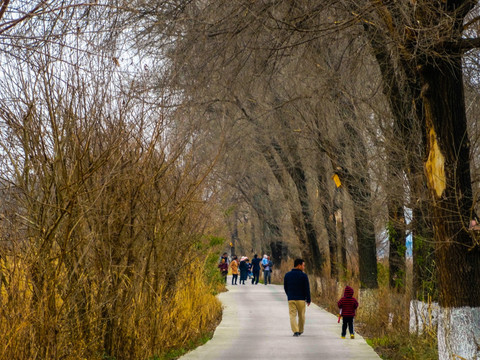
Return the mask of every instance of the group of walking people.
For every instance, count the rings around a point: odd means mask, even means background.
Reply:
[[[259,258],[257,254],[254,255],[251,261],[247,256],[242,256],[239,260],[237,256],[233,256],[231,261],[229,262],[227,253],[224,253],[221,258],[218,266],[226,282],[229,267],[231,269],[232,277],[232,285],[238,285],[238,280],[240,285],[245,285],[245,282],[249,279],[251,279],[251,285],[258,285],[260,278],[260,272],[263,272],[264,285],[271,284],[271,276],[273,268],[273,263],[269,256],[265,254],[263,258]]]
[[[310,306],[311,300],[309,281],[307,274],[305,272],[305,261],[297,258],[294,262],[294,268],[285,274],[284,279],[284,290],[287,296],[291,329],[295,337],[300,336],[304,330],[306,307]],[[258,284],[261,269],[263,268],[264,284],[271,283],[271,273],[273,265],[269,256],[265,255],[261,260],[256,253],[251,262],[246,256],[242,256],[239,263],[237,256],[233,256],[232,260],[229,264],[226,252],[221,257],[220,265],[218,265],[226,282],[229,266],[232,271],[232,285],[237,285],[237,280],[240,272],[240,284],[244,285],[251,271],[252,284]],[[354,291],[350,286],[346,286],[343,295],[337,303],[339,310],[339,320],[343,317],[341,336],[344,340],[348,328],[350,334],[350,338],[354,339],[354,335],[353,322],[358,305],[358,301],[353,297]]]

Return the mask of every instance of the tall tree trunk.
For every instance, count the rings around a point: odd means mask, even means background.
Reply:
[[[381,73],[383,86],[383,92],[390,107],[393,118],[393,134],[398,136],[405,152],[400,166],[396,161],[397,155],[389,159],[388,166],[399,171],[403,169],[407,177],[410,191],[409,195],[410,201],[409,207],[412,212],[411,227],[413,267],[413,277],[410,322],[410,328],[413,332],[422,327],[425,320],[424,316],[420,315],[416,309],[422,309],[430,305],[421,303],[436,301],[436,287],[434,263],[433,234],[427,222],[430,217],[427,203],[424,198],[426,191],[426,178],[423,170],[422,161],[424,157],[424,118],[423,106],[420,94],[421,90],[419,79],[408,60],[401,57],[392,50],[389,34],[377,28],[373,23],[365,22],[363,26]],[[400,270],[395,264],[403,264],[398,257],[399,238],[393,222],[391,227],[390,238],[391,249],[390,276],[391,287],[395,285],[394,278],[395,272]],[[389,219],[395,221],[396,217],[401,217],[395,209],[399,209],[400,204],[389,200]]]
[[[371,218],[371,213],[368,211],[370,203],[370,196],[369,191],[362,191],[361,187],[351,186],[349,192],[355,204],[355,225],[357,237],[357,242],[359,262],[359,275],[361,288],[372,289],[378,288],[377,275],[376,242],[374,229],[374,225]],[[366,185],[363,181],[362,183],[363,187]]]
[[[335,217],[334,213],[328,203],[330,196],[325,196],[322,202],[322,213],[327,232],[329,250],[330,272],[330,277],[338,281],[339,279],[340,265],[338,260],[339,258],[338,251],[339,247],[336,228]]]
[[[342,209],[339,207],[335,207],[335,211],[336,231],[336,236],[338,240],[338,245],[340,249],[339,254],[338,263],[341,265],[339,271],[339,278],[346,281],[348,266],[345,234]]]
[[[238,210],[236,209],[235,208],[234,212],[232,228],[231,229],[230,240],[231,246],[230,244],[231,249],[230,254],[232,256],[236,254],[235,251],[235,246],[238,240]],[[253,227],[253,222],[252,225]]]
[[[321,251],[318,242],[317,232],[314,225],[313,215],[311,210],[310,201],[307,189],[307,179],[306,174],[302,166],[300,157],[296,151],[291,151],[290,155],[294,158],[290,162],[283,148],[273,140],[273,146],[282,161],[284,166],[291,177],[296,188],[301,210],[303,226],[306,232],[309,255],[312,266],[310,270],[314,273],[320,275],[325,260],[325,256]]]
[[[325,227],[327,232],[329,252],[330,270],[330,275],[332,279],[338,280],[339,271],[338,252],[338,244],[335,219],[333,208],[333,201],[330,195],[328,184],[331,182],[327,180],[327,172],[325,167],[323,154],[319,154],[318,157],[317,175],[318,179],[318,188],[321,204],[323,218]]]
[[[365,179],[353,180],[351,175],[343,171],[342,176],[343,179],[349,178],[351,181],[347,181],[348,192],[354,203],[355,221],[355,226],[357,238],[360,283],[362,288],[373,289],[378,287],[377,276],[376,243],[374,229],[374,225],[371,219],[371,213],[369,210],[371,205],[370,200],[370,191],[367,187],[368,181]]]
[[[424,106],[427,136],[427,152],[428,156],[425,166],[429,187],[433,203],[433,223],[439,286],[439,298],[441,309],[438,332],[439,359],[449,359],[460,356],[469,359],[480,358],[480,349],[477,345],[480,328],[480,245],[474,242],[467,230],[473,207],[470,168],[470,146],[467,133],[467,122],[465,110],[461,56],[454,54],[452,56],[430,59],[419,69],[423,85],[422,97]]]
[[[309,250],[308,242],[304,225],[301,219],[301,215],[295,210],[293,206],[290,206],[290,215],[293,227],[301,245],[302,256],[306,263],[309,269],[313,269],[314,266],[313,259]],[[292,201],[288,182],[284,172],[277,162],[274,156],[271,152],[269,148],[265,147],[263,153],[263,155],[272,172],[277,180],[283,192],[285,198],[287,202]]]
[[[400,156],[396,152],[389,157],[387,167],[387,176],[390,180],[387,192],[388,224],[387,228],[389,241],[389,282],[390,288],[395,289],[399,292],[404,292],[406,284],[406,236],[405,225],[403,189],[399,180],[402,174],[401,162],[397,160]]]
[[[357,132],[349,123],[344,123],[345,131],[350,145],[344,149],[348,149],[350,158],[353,159],[351,172],[344,169],[340,170],[341,177],[345,180],[347,190],[354,204],[355,224],[358,251],[359,269],[359,275],[361,288],[372,289],[378,288],[377,273],[376,243],[374,225],[372,220],[370,179],[369,179],[366,154],[367,153],[364,148],[363,141]]]

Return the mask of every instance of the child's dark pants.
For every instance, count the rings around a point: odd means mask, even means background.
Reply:
[[[353,321],[354,317],[350,316],[344,316],[343,318],[342,331],[341,336],[345,338],[347,327],[348,324],[348,327],[350,334],[354,334],[353,325]]]

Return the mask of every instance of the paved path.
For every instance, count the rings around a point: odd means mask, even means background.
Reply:
[[[247,285],[227,286],[228,291],[218,296],[224,306],[222,321],[215,331],[213,338],[204,345],[180,358],[184,360],[208,360],[225,359],[234,360],[277,359],[300,360],[306,359],[325,360],[335,359],[366,360],[381,359],[358,333],[354,339],[340,339],[341,325],[337,323],[337,317],[313,304],[307,307],[304,333],[299,337],[293,337],[290,327],[287,300],[282,286],[276,285],[252,285],[247,281]],[[230,276],[228,281],[230,285]]]

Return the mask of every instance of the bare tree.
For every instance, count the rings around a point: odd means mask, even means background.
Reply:
[[[321,37],[332,34],[363,35],[378,65],[386,101],[390,111],[390,133],[398,133],[398,144],[384,150],[389,155],[383,165],[399,185],[405,173],[409,206],[413,213],[412,228],[416,258],[428,252],[430,224],[435,246],[436,275],[442,312],[439,340],[441,359],[453,356],[476,357],[479,351],[473,346],[478,325],[456,326],[457,322],[476,324],[472,319],[478,317],[478,287],[480,257],[477,238],[468,228],[471,219],[475,217],[463,77],[463,55],[479,45],[476,30],[478,5],[475,1],[415,2],[326,1],[321,3],[263,2],[181,2],[175,3],[136,3],[142,14],[145,27],[141,33],[143,44],[170,37],[175,46],[160,49],[174,64],[172,72],[177,87],[185,91],[185,104],[192,104],[195,99],[236,104],[248,120],[275,123],[265,113],[275,113],[283,129],[292,129],[291,124],[303,121],[301,115],[290,118],[277,108],[296,101],[295,90],[284,96],[268,89],[269,85],[279,87],[278,74],[287,74],[291,79],[283,80],[297,90],[293,67],[307,56],[318,57],[320,53],[305,45],[322,46]],[[361,268],[365,269],[364,261],[368,262],[369,286],[375,286],[373,265],[375,261],[374,226],[366,220],[371,214],[372,188],[368,158],[362,156],[354,173],[352,167],[342,166],[343,172],[351,177],[350,195],[358,207],[359,220],[363,220],[356,232],[363,240],[358,244],[369,249],[360,256]],[[306,205],[304,187],[308,180],[298,168],[301,151],[293,151],[294,157],[284,149],[296,150],[292,143],[299,144],[294,136],[282,137],[280,133],[270,137],[262,133],[264,149],[272,165],[282,164],[290,177],[284,183],[294,180],[306,231],[311,207]],[[390,268],[392,279],[402,279],[404,228],[401,224],[402,211],[407,199],[388,196],[388,211],[392,219]],[[345,136],[349,141],[358,143],[362,136],[352,124],[353,115],[334,118],[342,123]],[[429,260],[421,266],[416,265],[416,285],[429,270]],[[340,91],[337,103],[349,112],[351,106]],[[346,165],[354,157],[352,144],[346,141]],[[319,97],[318,88],[307,92],[310,97]],[[425,183],[430,191],[428,202],[423,195]],[[304,244],[315,246],[315,242],[309,239]],[[321,143],[325,149],[331,137]],[[318,61],[315,66],[322,67],[324,62]],[[309,248],[314,257],[320,254]],[[454,330],[447,333],[449,325]],[[300,75],[315,73],[306,71]]]
[[[439,328],[439,351],[441,360],[455,355],[474,357],[479,353],[470,344],[474,343],[475,325],[464,332],[450,331],[456,322],[451,314],[459,312],[464,319],[472,318],[478,305],[478,286],[471,286],[479,277],[478,273],[480,257],[477,244],[467,230],[467,224],[472,216],[473,204],[470,169],[470,155],[464,94],[462,57],[464,52],[477,46],[478,39],[466,38],[461,34],[469,31],[468,15],[477,7],[477,2],[461,1],[448,1],[443,3],[413,5],[409,4],[387,4],[361,9],[366,17],[371,19],[366,26],[385,33],[393,50],[389,56],[407,77],[407,83],[399,89],[410,91],[421,102],[416,104],[415,118],[424,129],[425,167],[431,197],[432,221],[434,232],[436,258],[440,300],[443,315]],[[408,128],[408,121],[401,123]]]

